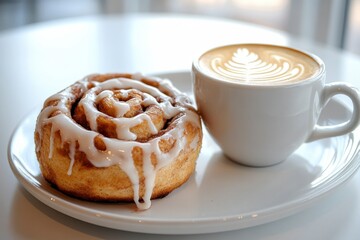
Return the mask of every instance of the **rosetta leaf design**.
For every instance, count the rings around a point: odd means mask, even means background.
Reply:
[[[211,62],[211,68],[218,74],[224,77],[242,82],[253,83],[264,83],[285,82],[297,79],[304,71],[304,66],[299,63],[295,64],[284,56],[274,52],[265,53],[261,56],[267,56],[262,59],[257,53],[253,52],[246,48],[238,48],[229,60],[224,62],[222,58],[214,58]]]

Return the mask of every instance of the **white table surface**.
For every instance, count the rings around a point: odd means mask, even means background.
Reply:
[[[0,124],[0,162],[0,239],[168,239],[169,236],[134,233],[101,227],[80,221],[53,210],[36,199],[21,186],[11,171],[7,158],[7,145],[12,132],[20,120],[30,111],[41,104],[45,98],[71,84],[89,73],[122,72],[141,72],[145,74],[190,70],[192,59],[199,53],[213,46],[241,42],[259,42],[281,44],[304,49],[320,56],[326,64],[328,81],[347,81],[360,87],[360,58],[352,54],[329,48],[302,40],[292,38],[281,32],[258,26],[228,20],[180,15],[149,15],[100,16],[70,19],[39,24],[17,29],[0,32],[0,107],[1,111]],[[274,222],[242,230],[211,234],[170,236],[174,239],[360,239],[360,171],[347,182],[347,183],[314,205],[302,212]]]

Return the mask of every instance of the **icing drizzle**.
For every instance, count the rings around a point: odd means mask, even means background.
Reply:
[[[38,117],[35,131],[37,132],[41,142],[43,125],[51,124],[49,159],[51,159],[54,151],[54,136],[56,132],[60,132],[62,144],[69,143],[69,153],[70,163],[67,174],[71,176],[76,151],[84,152],[88,160],[96,167],[108,167],[117,164],[128,176],[133,185],[134,201],[139,209],[148,209],[151,205],[150,199],[152,194],[157,170],[165,166],[178,156],[188,142],[184,136],[185,123],[190,123],[195,127],[200,128],[200,120],[193,108],[188,97],[177,90],[169,80],[145,77],[139,74],[128,77],[118,77],[102,81],[93,81],[93,75],[86,77],[60,92],[52,96],[45,101],[44,107]],[[176,127],[168,127],[164,130],[156,127],[147,111],[128,117],[124,117],[132,107],[127,101],[120,101],[114,95],[127,100],[134,90],[141,92],[140,104],[144,109],[154,106],[161,110],[166,121],[173,121],[169,124]],[[143,172],[145,179],[145,196],[139,197],[139,176],[132,157],[132,151],[133,147],[140,147],[143,152]],[[116,138],[104,136],[98,132],[98,119],[101,115],[116,124]],[[133,127],[144,122],[146,123],[152,135],[147,141],[137,141],[138,135],[132,131]],[[88,123],[88,129],[75,121],[72,117],[74,104],[82,107]],[[97,104],[105,98],[108,98],[115,110],[114,116],[110,117],[98,109]],[[160,151],[159,142],[169,139],[175,139],[175,145],[167,152]],[[94,140],[99,134],[106,147],[106,151],[102,151],[94,146]],[[201,136],[197,136],[188,146],[192,149],[196,148]],[[154,166],[151,161],[151,155],[155,155],[158,163]],[[37,144],[36,151],[40,151],[41,144]]]

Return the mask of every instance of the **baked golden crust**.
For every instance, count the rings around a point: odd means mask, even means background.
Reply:
[[[93,201],[129,202],[136,201],[134,193],[134,180],[129,176],[129,172],[123,169],[124,162],[117,162],[108,166],[94,166],[80,139],[66,137],[61,128],[54,126],[57,122],[51,120],[59,114],[71,115],[72,121],[85,131],[92,131],[81,106],[77,106],[77,99],[74,104],[68,107],[70,113],[65,113],[58,109],[49,111],[45,119],[39,116],[35,133],[36,152],[42,174],[46,180],[61,191],[69,195],[83,199]],[[182,106],[178,109],[186,109],[170,119],[164,119],[164,111],[155,105],[146,107],[150,109],[148,115],[158,130],[156,134],[151,133],[148,123],[144,121],[129,129],[137,135],[136,140],[133,140],[134,144],[129,153],[137,174],[139,186],[138,194],[140,201],[145,200],[147,188],[153,184],[150,197],[152,199],[165,196],[188,180],[195,170],[196,163],[201,147],[202,132],[199,115],[190,107]],[[103,97],[99,102],[97,107],[109,117],[97,118],[98,127],[99,131],[93,139],[93,146],[87,148],[95,147],[98,152],[104,153],[111,150],[107,142],[117,138],[112,119],[117,117],[110,100]],[[137,90],[132,91],[128,90],[133,96],[128,95],[128,99],[124,99],[120,96],[117,100],[126,101],[131,101],[130,108],[127,112],[129,118],[134,117],[144,111],[138,108],[137,97]],[[120,75],[114,74],[112,75],[96,75],[87,84],[90,90],[93,79],[104,81]],[[43,113],[48,106],[58,105],[58,101],[51,98],[44,105]],[[144,77],[145,83],[159,87],[158,82]],[[150,150],[146,147],[156,141],[158,152]],[[155,168],[154,182],[151,182],[151,172]],[[168,134],[178,128],[179,134]],[[183,116],[189,114],[196,116],[188,119]],[[173,157],[173,159],[163,159],[166,154]],[[181,146],[175,155],[169,154]],[[146,157],[150,153],[150,168]],[[79,96],[85,95],[81,90]],[[130,80],[132,75],[126,75]],[[71,92],[76,92],[74,87]],[[170,96],[174,99],[178,96]],[[116,93],[117,89],[112,91]],[[177,102],[172,104],[176,106]]]
[[[73,196],[87,200],[96,201],[109,201],[113,202],[120,201],[133,201],[133,189],[132,184],[127,175],[119,166],[115,165],[101,168],[93,166],[87,159],[83,152],[77,151],[75,155],[75,161],[72,168],[72,173],[68,176],[68,171],[70,162],[68,145],[62,146],[60,133],[55,134],[53,155],[51,159],[49,157],[51,126],[46,124],[43,129],[43,137],[41,142],[40,151],[36,152],[40,165],[41,171],[45,179],[58,189],[67,194]],[[195,170],[196,160],[199,154],[202,144],[198,144],[196,148],[189,151],[183,150],[171,164],[160,169],[157,173],[154,187],[151,198],[153,199],[165,196],[188,180]],[[144,176],[142,168],[142,152],[140,148],[134,148],[132,153],[137,170],[140,174],[140,196],[144,196]],[[189,123],[186,127],[186,133],[187,143],[190,144],[197,135],[199,130],[192,127]],[[164,148],[169,148],[170,143],[166,142]],[[185,148],[189,149],[191,147],[187,146]],[[155,158],[152,162],[156,162]]]

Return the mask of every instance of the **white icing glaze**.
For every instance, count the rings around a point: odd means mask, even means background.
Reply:
[[[49,153],[49,158],[52,158],[54,147],[54,136],[56,132],[60,132],[62,144],[69,143],[69,153],[70,163],[67,174],[72,175],[72,168],[75,161],[75,154],[76,150],[84,152],[88,160],[96,167],[106,167],[117,165],[127,174],[133,185],[134,195],[134,201],[139,209],[148,209],[151,205],[151,197],[157,170],[165,166],[178,156],[181,151],[186,149],[187,140],[184,136],[185,123],[190,123],[194,126],[200,128],[200,120],[198,116],[193,110],[189,99],[178,91],[169,80],[149,79],[160,83],[158,89],[142,82],[143,76],[138,73],[133,79],[117,78],[98,83],[94,81],[95,87],[88,89],[88,82],[87,78],[77,82],[82,92],[86,93],[78,103],[83,106],[86,118],[89,123],[91,130],[85,129],[71,118],[71,106],[75,101],[71,87],[49,98],[46,102],[57,101],[57,103],[43,108],[39,115],[36,127],[36,131],[42,139],[42,127],[47,124],[51,124],[51,131]],[[148,124],[153,135],[159,133],[147,113],[142,113],[130,118],[123,118],[130,107],[126,102],[116,101],[112,102],[117,112],[117,118],[112,119],[117,125],[118,139],[103,137],[102,139],[106,147],[106,151],[101,151],[94,147],[94,138],[98,136],[96,118],[106,115],[96,108],[96,103],[106,97],[113,98],[113,90],[119,90],[127,98],[129,90],[125,89],[136,89],[143,92],[143,107],[154,105],[159,106],[168,121],[180,113],[182,115],[175,120],[176,127],[170,129],[163,134],[146,142],[135,142],[136,135],[129,130],[145,120]],[[140,203],[139,188],[139,176],[132,158],[132,151],[134,147],[140,147],[143,152],[143,172],[145,179],[145,193]],[[159,141],[172,138],[176,140],[172,149],[164,154],[159,147]],[[201,136],[197,135],[189,145],[190,149],[195,149]],[[156,157],[157,163],[155,168],[150,160],[153,153]],[[61,111],[60,115],[50,116],[55,111]],[[166,95],[162,91],[169,93],[172,97]],[[158,103],[157,99],[162,99]],[[37,147],[36,151],[41,150]]]

